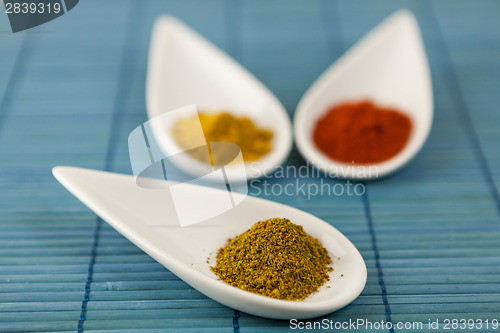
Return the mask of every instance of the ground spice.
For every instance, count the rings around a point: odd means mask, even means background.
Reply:
[[[228,240],[228,244],[219,250],[217,256],[217,264],[210,268],[220,279],[229,284],[251,292],[283,300],[302,300],[314,292],[329,279],[328,274],[332,269],[329,265],[332,261],[318,240],[314,239],[304,231],[302,226],[294,224],[287,219],[281,218],[274,218],[258,222],[250,229],[236,237]]]
[[[271,141],[273,134],[271,131],[257,128],[253,121],[248,118],[244,117],[239,118],[225,112],[209,115],[205,114],[199,114],[199,119],[207,142],[229,142],[237,144],[241,150],[244,162],[250,162],[258,160],[271,151]],[[173,130],[173,135],[174,139],[181,148],[185,149],[190,146],[195,134],[192,130],[194,124],[198,121],[198,117],[178,120]],[[207,164],[211,164],[211,161],[222,161],[227,160],[221,156],[207,156],[206,151],[196,150],[186,150],[194,158]],[[211,150],[210,153],[224,154],[224,151],[213,152]]]
[[[369,101],[360,102],[346,103],[332,107],[317,123],[314,131],[313,138],[317,147],[331,159],[343,162],[359,164],[371,164],[385,161],[393,157],[403,150],[409,138],[412,127],[411,118],[394,109],[380,107]]]

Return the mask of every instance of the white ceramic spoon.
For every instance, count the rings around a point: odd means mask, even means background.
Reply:
[[[210,113],[227,111],[236,116],[246,116],[260,127],[273,131],[272,151],[251,166],[247,163],[247,178],[259,177],[282,164],[288,155],[292,145],[291,122],[285,109],[275,96],[257,79],[239,64],[218,48],[178,20],[170,16],[162,16],[155,23],[151,40],[148,65],[146,94],[148,117],[152,119],[166,112],[189,105],[195,104],[199,112]],[[171,151],[177,151],[175,141],[170,138],[173,122],[169,128],[153,127],[153,132],[160,147],[168,156]],[[189,161],[182,163],[182,169],[196,176],[204,175],[206,167],[196,160],[189,157]],[[244,176],[242,181],[247,181]]]
[[[298,105],[294,120],[294,132],[298,148],[302,155],[315,166],[337,177],[355,179],[367,179],[385,176],[397,170],[410,161],[418,152],[427,138],[431,127],[433,115],[433,99],[430,72],[418,25],[413,15],[404,9],[393,14],[369,33],[323,73],[302,98]],[[400,153],[388,161],[377,164],[369,173],[366,166],[354,166],[331,160],[318,149],[313,142],[312,135],[315,125],[320,117],[333,105],[347,101],[355,101],[369,98],[377,104],[394,107],[408,115],[413,120],[413,129],[408,144]]]
[[[194,288],[211,298],[230,307],[258,316],[280,319],[296,318],[300,319],[320,316],[342,308],[354,300],[364,288],[367,276],[366,266],[359,252],[349,240],[335,228],[320,219],[300,210],[278,203],[252,197],[246,197],[241,204],[223,214],[198,224],[182,228],[176,223],[175,208],[172,203],[169,190],[150,190],[139,187],[132,176],[71,167],[57,167],[52,171],[57,180],[93,211],[136,245]],[[301,301],[283,301],[244,291],[221,282],[209,268],[215,263],[215,256],[219,248],[225,245],[227,238],[231,238],[249,229],[254,223],[274,217],[288,218],[293,222],[303,226],[305,231],[322,242],[332,258],[334,271],[330,273],[331,280],[321,287],[318,292]],[[227,192],[211,188],[192,185],[193,195],[206,195],[208,201],[224,200]],[[164,181],[154,180],[166,184],[170,184]],[[193,209],[203,209],[203,207],[193,207]],[[206,260],[210,257],[210,265]]]

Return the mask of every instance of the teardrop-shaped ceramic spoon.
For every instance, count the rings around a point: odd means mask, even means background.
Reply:
[[[166,112],[189,105],[195,104],[199,112],[210,113],[225,111],[239,117],[248,117],[261,128],[273,131],[272,150],[256,163],[247,166],[247,178],[259,177],[282,164],[288,155],[292,145],[291,122],[285,109],[279,101],[263,84],[238,63],[210,42],[178,20],[170,16],[162,16],[155,23],[151,40],[148,65],[146,94],[148,117],[152,119]],[[176,148],[171,145],[175,142],[167,137],[173,132],[168,128],[153,127],[153,132],[160,147],[167,155]],[[191,158],[189,163],[183,163],[182,169],[196,176],[200,176],[206,168],[196,160]],[[241,181],[247,181],[245,177]]]
[[[153,190],[138,187],[133,176],[71,167],[57,167],[52,171],[57,180],[93,211],[136,245],[190,285],[209,297],[230,307],[252,314],[270,318],[285,319],[296,318],[300,319],[316,317],[338,310],[353,301],[361,292],[365,286],[367,275],[366,266],[359,252],[349,240],[335,228],[320,219],[300,210],[281,204],[253,197],[244,197],[240,194],[233,194],[243,201],[237,206],[220,215],[195,225],[183,228],[178,225],[172,198],[173,193],[168,188]],[[303,226],[305,231],[314,237],[319,239],[332,258],[334,271],[330,273],[331,280],[321,287],[319,291],[302,301],[283,301],[251,293],[228,285],[218,280],[210,269],[210,265],[214,264],[217,250],[225,244],[227,238],[231,238],[247,230],[255,223],[273,217],[283,217]],[[185,195],[190,191],[193,196],[206,196],[206,207],[192,207],[192,209],[209,209],[212,204],[225,200],[229,192],[195,185],[188,185]],[[152,180],[169,186],[174,184],[158,180]],[[212,261],[207,264],[207,257]]]
[[[393,14],[369,33],[323,73],[302,98],[298,105],[294,120],[294,132],[298,148],[302,155],[315,166],[337,177],[355,179],[368,179],[386,176],[402,167],[416,155],[426,140],[431,127],[433,115],[433,99],[430,72],[418,25],[413,15],[404,9]],[[376,165],[376,169],[368,170],[366,166],[354,166],[334,161],[321,152],[314,144],[312,134],[319,117],[325,113],[329,107],[343,102],[369,99],[382,106],[394,107],[409,116],[414,124],[407,146],[397,155],[391,159]]]

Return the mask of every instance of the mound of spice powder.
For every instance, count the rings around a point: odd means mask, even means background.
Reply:
[[[236,117],[226,112],[222,112],[215,114],[203,114],[190,118],[178,120],[173,129],[173,135],[174,139],[181,148],[188,149],[193,141],[198,139],[198,133],[193,131],[197,123],[201,122],[202,129],[207,142],[229,142],[237,144],[240,148],[244,162],[251,162],[259,159],[270,152],[272,148],[271,143],[273,132],[269,130],[259,128],[251,119],[244,117]],[[221,156],[211,156],[206,154],[204,150],[187,150],[187,153],[196,159],[207,164],[217,161],[226,160]],[[227,154],[228,152],[218,150],[215,154]],[[214,154],[214,152],[210,150],[210,154]]]
[[[329,266],[332,262],[327,252],[317,240],[313,238],[304,231],[302,226],[294,224],[287,219],[281,218],[273,218],[268,220],[258,222],[250,229],[236,237],[228,240],[228,245],[218,250],[216,266],[210,268],[220,279],[229,284],[251,292],[274,298],[286,300],[302,300],[314,292],[329,279],[328,272],[333,269]]]
[[[317,147],[331,159],[343,162],[358,164],[372,164],[385,161],[393,157],[403,150],[409,138],[412,127],[412,123],[409,117],[395,109],[380,107],[369,101],[360,101],[362,102],[346,103],[330,108],[327,112],[317,123],[313,135],[313,139]]]

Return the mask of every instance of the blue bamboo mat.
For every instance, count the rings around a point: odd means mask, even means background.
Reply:
[[[316,77],[366,32],[397,8],[409,8],[418,18],[430,62],[435,100],[435,122],[429,139],[419,156],[401,172],[387,179],[367,184],[366,196],[316,196],[310,200],[305,196],[277,196],[270,198],[313,213],[343,231],[361,251],[368,268],[368,282],[361,296],[346,308],[323,318],[337,322],[361,319],[396,323],[423,322],[422,330],[349,328],[342,331],[449,332],[443,324],[446,319],[484,320],[484,324],[461,332],[486,331],[486,321],[500,320],[500,130],[500,1],[326,1],[274,0],[222,1],[111,1],[85,0],[63,17],[29,31],[11,34],[5,14],[0,16],[0,332],[90,331],[96,332],[289,332],[289,321],[270,320],[239,313],[215,302],[189,287],[99,219],[58,184],[50,173],[54,165],[73,165],[130,174],[126,136],[145,119],[145,78],[150,31],[155,18],[162,13],[174,14],[233,56],[267,85],[292,114],[300,97]],[[286,164],[298,166],[305,163],[294,149]],[[439,330],[428,327],[428,321],[440,320]],[[320,177],[300,181],[320,184]],[[290,182],[275,176],[270,183]]]

